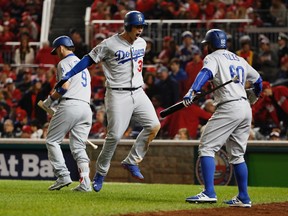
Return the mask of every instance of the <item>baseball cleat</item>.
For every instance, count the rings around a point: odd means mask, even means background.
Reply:
[[[245,202],[240,200],[236,195],[235,198],[234,196],[231,200],[227,201],[224,201],[224,203],[229,205],[231,207],[239,207],[250,208],[252,205],[251,201],[249,199],[246,201]]]
[[[72,181],[70,177],[71,176],[67,176],[63,177],[59,177],[54,184],[49,187],[48,190],[59,190],[64,187],[69,185],[73,182]]]
[[[136,165],[129,164],[125,163],[122,163],[122,167],[127,170],[131,173],[133,177],[139,180],[144,180],[144,176],[142,175],[138,166]]]
[[[92,190],[91,186],[87,187],[85,185],[81,184],[80,184],[78,186],[70,190],[73,190],[71,191],[84,192],[91,192]]]
[[[93,180],[92,185],[95,192],[99,192],[102,188],[102,187],[104,180],[105,177],[100,174],[96,172],[96,173]]]
[[[215,195],[212,197],[207,196],[204,192],[202,192],[198,194],[197,195],[186,198],[186,202],[193,203],[216,203],[217,201],[217,196]]]

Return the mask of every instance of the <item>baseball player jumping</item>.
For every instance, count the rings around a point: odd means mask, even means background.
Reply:
[[[191,105],[197,94],[208,80],[216,87],[232,79],[237,76],[238,80],[227,85],[215,91],[214,96],[217,109],[208,122],[200,139],[199,152],[202,173],[205,187],[203,191],[197,195],[186,198],[187,202],[195,203],[218,202],[214,188],[215,154],[225,143],[229,158],[229,162],[233,164],[234,171],[238,186],[238,195],[224,202],[230,206],[239,207],[251,207],[251,201],[247,191],[248,179],[248,172],[244,157],[251,126],[252,114],[250,105],[247,99],[247,95],[245,91],[245,84],[247,80],[252,83],[254,88],[255,98],[259,97],[262,90],[262,80],[258,72],[254,69],[242,58],[227,50],[227,37],[224,31],[217,29],[211,29],[206,34],[202,42],[208,49],[208,54],[205,58],[203,67],[197,76],[188,93],[184,96],[183,101],[185,106]]]
[[[106,86],[105,105],[108,123],[107,128],[107,133],[103,147],[98,157],[96,164],[96,173],[93,180],[93,188],[97,193],[101,190],[104,179],[108,172],[110,166],[110,162],[116,147],[128,126],[132,117],[142,125],[143,129],[139,134],[127,157],[122,162],[122,166],[130,172],[132,176],[140,180],[145,179],[141,173],[138,165],[143,159],[148,149],[150,143],[157,134],[160,128],[160,124],[154,108],[151,102],[141,87],[144,83],[142,74],[143,62],[146,46],[146,42],[140,36],[146,23],[143,14],[138,11],[130,11],[125,15],[124,22],[124,32],[116,34],[105,40],[92,49],[90,53],[82,58],[80,62],[68,72],[56,86],[59,87],[73,76],[94,63],[103,62],[103,67],[106,78]]]
[[[58,178],[54,184],[49,187],[49,190],[60,190],[62,187],[70,185],[72,181],[70,177],[70,173],[67,168],[65,162],[60,146],[67,133],[70,132],[69,136],[70,140],[69,146],[74,159],[76,160],[80,176],[80,184],[71,190],[85,192],[92,191],[89,176],[89,159],[86,152],[86,143],[92,124],[92,112],[90,106],[91,88],[90,84],[91,80],[89,71],[86,69],[72,78],[61,87],[57,88],[43,103],[44,108],[47,110],[55,100],[59,99],[60,103],[58,105],[57,109],[50,122],[47,135],[46,144],[48,151],[48,157],[53,167],[54,172],[57,178]],[[53,41],[53,49],[51,53],[53,55],[57,54],[61,60],[57,66],[57,80],[60,80],[63,75],[79,62],[79,58],[73,54],[74,45],[71,39],[67,36],[60,36]]]

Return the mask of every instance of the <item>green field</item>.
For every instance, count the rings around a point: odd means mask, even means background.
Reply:
[[[157,184],[119,183],[104,183],[103,189],[98,193],[94,192],[84,193],[71,191],[70,189],[77,186],[78,182],[74,182],[68,187],[63,188],[59,191],[48,191],[48,187],[54,182],[52,181],[0,180],[0,215],[11,216],[17,216],[21,215],[26,216],[85,216],[95,216],[118,215],[126,213],[161,211],[180,210],[198,208],[225,207],[222,201],[229,199],[237,193],[237,188],[234,186],[216,186],[218,199],[218,203],[214,204],[193,204],[185,203],[185,198],[200,192],[203,188],[199,185],[179,185]],[[288,201],[288,188],[279,188],[249,187],[249,191],[253,204],[280,202]]]

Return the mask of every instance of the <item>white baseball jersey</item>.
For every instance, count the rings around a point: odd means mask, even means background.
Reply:
[[[70,78],[69,81],[70,85],[68,90],[63,96],[63,98],[71,98],[81,100],[90,103],[91,93],[91,89],[90,85],[91,79],[89,71],[86,69],[81,72]],[[57,68],[57,80],[60,80],[62,77],[64,75],[80,61],[78,57],[73,54],[70,54],[67,56],[58,63]]]
[[[133,88],[142,86],[144,84],[142,75],[143,61],[144,53],[145,55],[146,44],[145,40],[139,37],[138,39],[131,44],[126,41],[119,36],[119,34],[116,34],[105,40],[98,45],[92,49],[89,55],[95,63],[102,61],[103,63],[103,68],[106,78],[106,87],[111,88]]]
[[[244,58],[240,57],[233,53],[227,50],[220,49],[210,54],[205,57],[204,62],[203,68],[209,69],[213,74],[213,79],[212,83],[214,86],[218,86],[232,79],[237,75],[239,77],[239,81],[235,83],[232,83],[221,88],[215,91],[214,94],[215,103],[217,104],[228,101],[238,99],[242,97],[246,98],[245,85],[246,80],[250,80],[253,84],[259,78],[259,74],[254,68],[250,66]]]

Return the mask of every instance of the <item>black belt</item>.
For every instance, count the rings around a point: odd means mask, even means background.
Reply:
[[[110,88],[113,90],[126,91],[134,91],[142,87],[140,85],[139,87],[133,88]]]
[[[79,99],[71,98],[61,98],[59,101],[59,103],[64,100],[76,100],[84,102],[90,104],[87,102]]]

